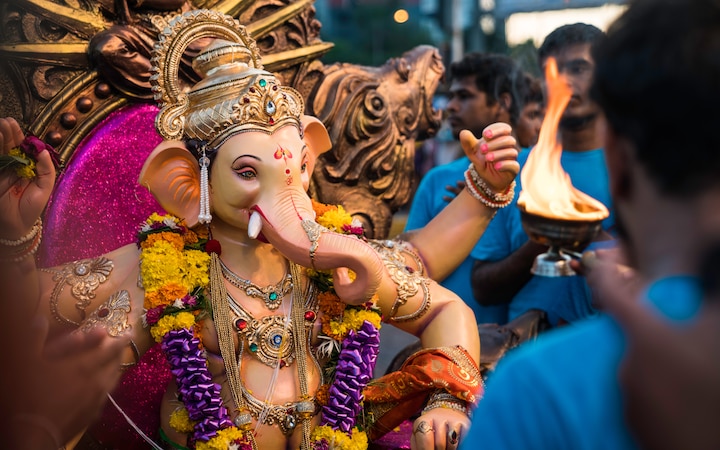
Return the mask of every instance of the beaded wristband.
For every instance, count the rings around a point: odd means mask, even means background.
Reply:
[[[514,181],[508,186],[504,192],[500,193],[493,190],[478,173],[476,169],[471,162],[468,167],[468,171],[474,186],[480,190],[490,200],[495,203],[501,203],[510,202],[514,195],[514,189],[515,183]]]
[[[4,245],[7,247],[19,247],[27,243],[31,239],[33,240],[27,245],[20,248],[16,248],[4,255],[0,256],[0,261],[5,262],[18,262],[26,258],[35,254],[39,248],[42,236],[42,224],[39,218],[38,221],[31,231],[26,236],[14,241],[3,240],[0,244]],[[5,243],[10,241],[10,244]],[[0,252],[1,254],[5,252]]]
[[[471,195],[489,208],[497,209],[505,207],[511,203],[514,197],[515,180],[510,184],[504,193],[495,193],[477,174],[471,164],[471,168],[465,171],[466,188]],[[475,172],[475,177],[471,174]]]
[[[42,227],[42,221],[39,217],[29,232],[24,236],[16,240],[11,240],[0,238],[0,245],[11,247],[16,247],[21,245],[35,238],[40,231]]]

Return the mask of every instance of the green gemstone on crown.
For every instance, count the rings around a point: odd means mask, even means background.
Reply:
[[[264,79],[260,79],[258,84],[262,87],[265,87],[267,85],[267,81]]]
[[[276,301],[278,299],[279,295],[275,292],[271,292],[268,297],[271,301]]]

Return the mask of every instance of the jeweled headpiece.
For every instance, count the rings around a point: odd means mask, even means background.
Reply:
[[[150,79],[155,98],[162,106],[156,120],[156,128],[165,139],[199,139],[205,141],[212,147],[217,147],[230,137],[243,131],[259,131],[269,133],[284,125],[291,124],[302,130],[300,119],[304,109],[303,99],[295,89],[281,85],[273,74],[264,70],[256,43],[238,21],[229,16],[210,10],[193,10],[174,18],[160,35],[153,52],[153,74]],[[193,68],[204,78],[187,92],[182,91],[178,82],[178,70],[181,56],[191,42],[206,37],[217,38],[194,59]]]

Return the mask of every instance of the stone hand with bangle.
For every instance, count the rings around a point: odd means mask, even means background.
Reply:
[[[470,309],[456,295],[432,281],[448,275],[466,256],[507,196],[512,197],[512,183],[519,169],[514,139],[507,124],[490,125],[479,140],[464,132],[462,145],[473,163],[471,183],[433,222],[402,239],[375,241],[362,238],[362,227],[340,206],[315,204],[307,193],[316,157],[332,146],[326,129],[319,120],[304,115],[303,97],[263,69],[255,42],[236,21],[217,12],[198,10],[181,17],[162,33],[155,48],[153,88],[161,107],[155,126],[165,139],[148,158],[138,179],[168,213],[151,215],[138,231],[138,242],[95,258],[37,271],[42,310],[50,319],[52,328],[90,330],[103,325],[111,335],[132,335],[128,356],[136,359],[156,342],[161,343],[174,377],[163,400],[161,437],[175,448],[308,449],[363,448],[417,413],[410,444],[415,449],[456,448],[469,426],[469,412],[482,395],[483,385],[477,367],[480,351],[478,330]],[[6,256],[32,262],[30,244],[41,231],[33,229],[48,198],[44,195],[18,203],[17,190],[9,190],[2,200],[3,238],[20,247]],[[385,322],[420,337],[424,348],[409,358],[402,370],[371,381],[379,344],[378,329]],[[178,56],[196,38],[217,38],[195,58],[194,68],[204,79],[187,93],[177,83]],[[54,177],[48,173],[42,191],[49,194]]]

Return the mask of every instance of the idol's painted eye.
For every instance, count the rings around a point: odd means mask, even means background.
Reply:
[[[305,173],[307,171],[308,163],[306,160],[302,165],[301,168],[301,173]]]
[[[251,180],[257,177],[256,171],[252,168],[247,166],[245,166],[238,169],[234,169],[237,174],[242,178],[246,180]]]

